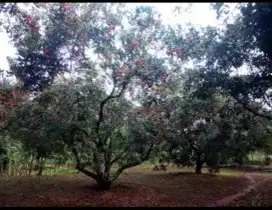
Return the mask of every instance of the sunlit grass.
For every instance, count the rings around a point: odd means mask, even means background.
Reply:
[[[54,169],[45,169],[43,173],[43,175],[48,176],[53,176],[57,175],[66,174],[76,173],[77,171],[76,169],[72,168],[58,168]]]
[[[241,176],[243,173],[239,171],[227,169],[221,169],[219,174],[223,176]]]

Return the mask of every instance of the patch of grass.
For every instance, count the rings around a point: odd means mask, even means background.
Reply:
[[[54,169],[45,169],[43,173],[43,175],[48,176],[53,176],[63,174],[69,174],[76,173],[77,171],[76,169],[72,168],[58,168]]]
[[[241,176],[243,172],[237,170],[227,169],[220,169],[220,173],[219,174],[223,176],[229,176],[236,177]]]

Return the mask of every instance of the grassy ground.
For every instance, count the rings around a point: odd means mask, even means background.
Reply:
[[[68,174],[64,175],[36,177],[32,176],[18,177],[8,177],[0,179],[0,206],[208,206],[221,199],[229,195],[237,193],[242,189],[245,188],[248,183],[246,179],[240,176],[241,172],[225,169],[218,175],[213,175],[207,174],[197,175],[190,173],[194,170],[190,168],[179,169],[172,167],[166,172],[153,172],[150,164],[143,164],[142,166],[133,168],[123,173],[115,187],[108,191],[97,191],[93,180],[81,174]]]

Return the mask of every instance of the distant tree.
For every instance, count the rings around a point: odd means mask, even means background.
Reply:
[[[244,108],[258,116],[271,120],[271,88],[271,60],[272,56],[270,46],[271,32],[270,19],[272,8],[270,3],[249,3],[245,4],[241,4],[237,7],[240,9],[241,14],[236,17],[234,23],[226,25],[226,28],[219,33],[214,38],[213,44],[209,47],[210,49],[207,55],[205,64],[200,69],[198,73],[201,76],[192,78],[201,78],[202,82],[196,95],[203,95],[200,90],[208,89],[212,92],[217,88],[220,88],[228,93],[244,106]],[[219,11],[224,10],[224,5],[216,8]],[[243,70],[244,74],[239,72]]]

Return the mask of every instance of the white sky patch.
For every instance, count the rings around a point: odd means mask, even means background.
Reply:
[[[129,3],[125,5],[128,7],[126,8],[134,8],[141,5],[150,6],[154,6],[162,16],[163,24],[175,25],[176,24],[185,24],[190,22],[195,26],[216,26],[220,23],[219,22],[216,18],[216,12],[210,9],[210,3],[191,3],[192,7],[190,12],[181,12],[180,14],[174,13],[175,6],[179,6],[185,9],[185,8],[190,6],[190,4],[188,3]]]
[[[5,33],[1,33],[0,36],[0,50],[1,48],[0,55],[0,68],[3,69],[9,69],[9,65],[7,60],[7,56],[15,56],[17,50],[9,43],[9,39],[7,35]]]

